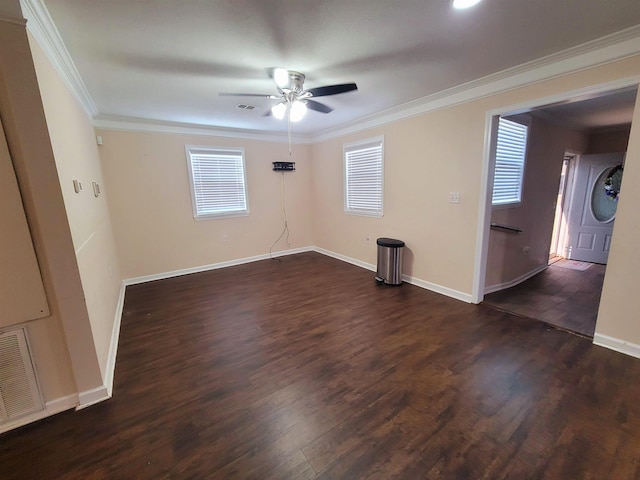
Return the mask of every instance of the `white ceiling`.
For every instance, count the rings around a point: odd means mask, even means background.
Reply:
[[[270,132],[286,131],[286,122],[262,116],[273,104],[272,99],[220,97],[219,92],[275,93],[275,85],[266,72],[274,66],[302,71],[307,77],[305,88],[356,81],[359,91],[318,99],[335,109],[329,115],[311,111],[293,129],[300,134],[315,134],[517,65],[549,55],[640,24],[640,0],[485,0],[469,10],[453,10],[447,0],[43,0],[101,116],[115,116]],[[255,110],[242,110],[234,107],[241,103],[257,106]]]
[[[619,127],[627,127],[631,124],[637,95],[637,87],[622,89],[595,96],[591,96],[580,98],[554,105],[546,106],[534,111],[538,115],[547,120],[566,127],[586,131],[610,130]]]

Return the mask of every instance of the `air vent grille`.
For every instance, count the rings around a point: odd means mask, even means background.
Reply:
[[[38,387],[25,335],[24,328],[11,331],[0,334],[0,424],[44,409]]]
[[[242,104],[238,104],[236,107],[236,108],[246,110],[253,110],[257,107],[250,105]]]

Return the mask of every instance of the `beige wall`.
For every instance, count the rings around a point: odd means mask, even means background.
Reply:
[[[470,227],[472,231],[477,221],[480,167],[482,162],[485,110],[475,105],[465,105],[446,109],[358,134],[326,141],[313,146],[314,238],[317,246],[372,264],[376,263],[376,237],[397,238],[406,242],[404,273],[457,291],[470,292],[472,282],[471,269],[474,259],[474,235],[463,234]],[[384,218],[373,218],[344,214],[343,143],[369,138],[377,135],[384,135]],[[452,204],[448,202],[448,192],[461,192],[461,204]],[[457,130],[463,131],[463,139],[451,134]],[[365,241],[367,234],[372,238],[370,244]]]
[[[28,323],[30,341],[45,400],[50,401],[103,385],[120,279],[156,274],[267,253],[282,228],[281,175],[271,171],[271,161],[288,160],[286,144],[199,136],[167,135],[101,130],[105,146],[96,148],[92,126],[34,43],[32,58],[24,26],[0,20],[0,109],[51,312],[50,316]],[[455,291],[471,294],[480,197],[486,112],[605,82],[640,75],[640,57],[634,57],[402,121],[309,146],[293,146],[297,172],[285,174],[291,248],[314,245],[375,265],[377,236],[393,236],[407,242],[405,273]],[[637,105],[630,139],[622,192],[596,332],[639,345],[640,333],[634,302],[640,293],[635,277],[640,266],[640,219],[635,213],[640,202],[640,109]],[[192,217],[184,144],[245,147],[251,215],[198,222]],[[346,215],[343,211],[342,144],[379,135],[385,136],[385,216],[381,219]],[[19,15],[19,0],[1,0],[0,13]],[[80,194],[72,193],[72,179],[82,180],[85,190]],[[448,192],[461,192],[461,204],[448,204]],[[91,181],[101,183],[102,197],[92,197]],[[282,240],[273,250],[288,249]],[[40,100],[38,82],[42,91],[44,111]]]
[[[24,25],[0,21],[0,111],[20,190],[51,312],[50,316],[28,324],[33,355],[46,402],[55,399],[98,387],[102,381],[91,332],[72,241],[46,125],[35,72]]]
[[[404,270],[421,279],[443,287],[471,294],[474,275],[474,261],[479,205],[486,200],[480,196],[486,113],[500,109],[504,111],[555,95],[640,75],[640,55],[615,62],[426,114],[385,126],[319,143],[312,147],[313,166],[312,179],[313,191],[314,239],[317,246],[366,262],[375,263],[375,241],[368,245],[364,240],[365,235],[397,237],[405,241],[410,252]],[[342,147],[343,143],[371,137],[377,135],[385,135],[385,216],[380,219],[344,215],[342,203],[343,173]],[[639,264],[638,253],[626,252],[630,255],[630,262],[615,261],[608,267],[601,307],[606,314],[599,320],[598,329],[612,336],[640,344],[640,328],[637,324],[633,299],[638,294],[622,297],[610,294],[622,284],[624,292],[631,293],[631,281]],[[620,209],[617,216],[614,249],[623,241],[629,246],[640,243],[640,228],[630,206]],[[630,140],[627,162],[636,166],[625,170],[625,188],[640,191],[640,172],[636,172],[640,145],[640,134]],[[461,192],[461,204],[448,204],[448,192]],[[614,324],[608,302],[614,302],[617,315]],[[614,260],[620,253],[611,251]]]
[[[510,283],[548,264],[551,237],[553,226],[558,189],[565,150],[581,153],[585,151],[587,144],[587,136],[582,133],[555,125],[532,115],[529,131],[529,138],[524,178],[522,203],[518,206],[507,208],[497,208],[492,211],[491,222],[522,228],[522,232],[517,234],[498,230],[490,230],[486,277],[486,288]]]
[[[619,129],[603,131],[604,132],[595,132],[589,135],[588,150],[584,153],[594,154],[607,153],[626,152],[628,144],[631,126],[627,126]]]
[[[609,257],[596,328],[596,334],[605,335],[635,344],[640,346],[640,324],[636,301],[640,296],[640,284],[637,279],[640,268],[640,252],[637,247],[640,243],[640,216],[637,211],[640,204],[640,94],[636,100],[632,129],[629,140],[626,160],[611,249]]]
[[[103,379],[105,377],[122,277],[120,273],[107,202],[109,191],[104,184],[94,130],[91,121],[77,103],[35,40],[30,37],[30,42],[52,146],[77,260],[92,331],[93,339]],[[74,192],[73,179],[80,180],[84,188],[79,194]],[[92,181],[100,185],[101,195],[95,198],[92,187]]]
[[[121,269],[125,278],[153,275],[259,255],[267,254],[271,245],[283,230],[282,195],[282,173],[273,172],[271,162],[289,160],[288,146],[284,143],[201,136],[124,132],[98,129],[104,143],[100,151],[121,264]],[[195,145],[225,147],[244,147],[250,215],[245,216],[197,221],[193,218],[185,145]],[[294,145],[292,161],[296,161],[296,171],[284,173],[286,200],[291,249],[312,246],[309,187],[310,179],[309,147]],[[289,249],[283,239],[274,248],[274,252]]]

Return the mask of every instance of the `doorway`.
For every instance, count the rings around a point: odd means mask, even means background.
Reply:
[[[585,269],[548,267],[550,258],[572,257],[565,247],[568,240],[568,213],[571,206],[571,194],[574,189],[572,166],[578,164],[579,152],[589,153],[593,149],[607,148],[606,143],[595,138],[584,142],[580,147],[560,151],[555,187],[547,192],[549,196],[548,232],[547,243],[539,257],[529,258],[522,256],[541,250],[540,240],[530,233],[539,229],[544,231],[546,222],[543,214],[540,221],[528,220],[524,208],[511,216],[524,226],[522,233],[506,238],[506,234],[496,242],[492,242],[497,234],[487,228],[493,213],[489,197],[492,188],[493,162],[490,157],[488,178],[487,201],[483,225],[484,259],[484,277],[479,282],[478,300],[521,315],[541,320],[556,326],[591,336],[594,332],[600,295],[605,273],[605,266],[588,263]],[[544,131],[554,128],[576,129],[576,125],[571,120],[572,111],[584,119],[593,119],[609,105],[618,107],[623,103],[629,104],[627,126],[604,123],[583,128],[581,132],[598,133],[596,137],[608,129],[608,140],[619,134],[614,134],[613,128],[626,129],[627,137],[623,147],[618,151],[626,150],[637,86],[613,92],[607,92],[584,99],[539,107],[521,108],[501,115],[525,113],[544,120]],[[516,253],[504,253],[510,265],[515,262],[528,263],[525,271],[519,273],[512,284],[503,281],[503,289],[491,289],[492,285],[488,282],[490,269],[495,267],[496,262],[490,262],[491,246],[497,244]],[[549,176],[550,172],[528,158],[525,175]],[[573,313],[582,318],[593,317],[589,325],[578,325],[568,317]],[[542,194],[545,188],[534,188],[524,195],[524,203],[532,200],[532,192]],[[494,114],[490,123],[495,131],[498,115]],[[581,246],[587,245],[588,234],[581,237]],[[486,155],[495,150],[495,145],[487,145]],[[546,210],[542,201],[540,211]],[[513,311],[517,306],[522,307],[520,311]],[[602,241],[610,244],[610,233],[608,239]]]
[[[568,210],[568,204],[567,191],[569,191],[569,173],[575,165],[577,157],[576,153],[566,151],[564,157],[560,177],[558,192],[555,205],[555,212],[549,256],[549,265],[562,258],[565,254],[566,224],[564,212]]]
[[[567,210],[567,230],[565,256],[569,259],[586,262],[606,264],[608,259],[617,208],[617,202],[621,181],[626,148],[624,152],[582,155],[573,170],[573,186],[571,192],[571,200]]]

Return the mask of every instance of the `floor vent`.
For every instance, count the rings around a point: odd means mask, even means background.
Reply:
[[[24,328],[0,333],[0,424],[10,422],[18,418],[40,411],[44,409],[30,354]]]

